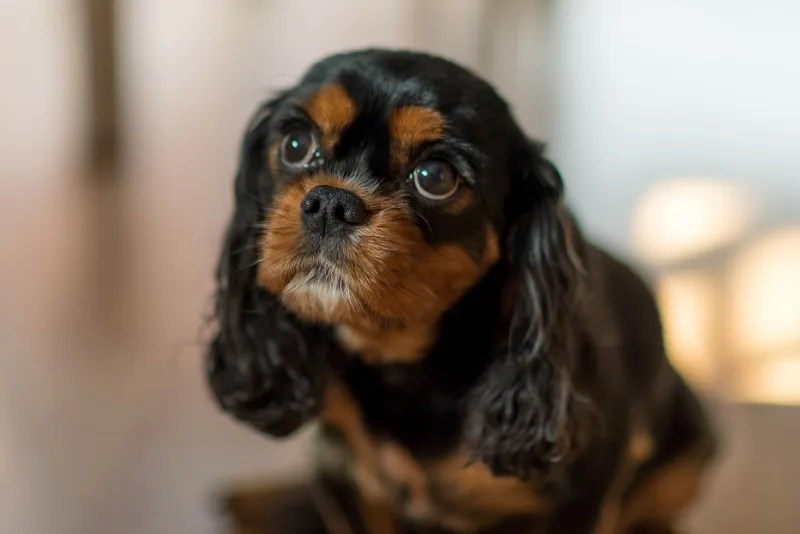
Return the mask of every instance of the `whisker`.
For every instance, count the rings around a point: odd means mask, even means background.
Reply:
[[[260,248],[260,243],[251,243],[233,251],[230,253],[235,255],[244,252]]]
[[[412,212],[422,219],[424,221],[428,228],[432,237],[434,234],[432,227],[427,219],[420,213],[412,208],[411,207]]]
[[[250,191],[246,191],[246,195],[256,202],[259,207],[263,208],[262,200],[251,192]]]
[[[228,273],[229,278],[241,272],[256,266],[264,262],[264,258],[261,258],[256,261],[250,264],[241,266],[234,270]]]

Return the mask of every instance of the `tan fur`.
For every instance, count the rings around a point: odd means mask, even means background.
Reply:
[[[356,104],[348,94],[345,88],[338,84],[330,84],[324,86],[303,103],[303,107],[319,129],[322,137],[321,143],[324,150],[329,153],[335,145],[342,130],[350,124],[355,119],[358,109]]]
[[[692,450],[674,460],[661,468],[636,488],[623,511],[619,532],[623,532],[631,527],[642,524],[653,524],[668,527],[678,520],[681,516],[699,496],[701,492],[705,473],[705,457],[698,451]]]
[[[345,326],[341,326],[336,330],[337,340],[342,347],[349,352],[357,354],[366,362],[371,364],[413,362],[419,359],[431,345],[435,339],[436,330],[426,325],[418,325],[413,327],[390,330],[379,330],[373,331]]]
[[[356,474],[363,474],[374,478],[369,480],[363,479],[358,481],[367,494],[376,497],[381,497],[381,485],[375,478],[378,462],[375,444],[364,426],[360,410],[357,404],[344,385],[335,380],[331,380],[326,387],[323,408],[320,419],[340,432],[349,446],[356,464]]]
[[[390,154],[390,160],[396,169],[408,165],[413,150],[423,143],[437,140],[441,138],[445,127],[444,119],[438,111],[420,106],[407,106],[393,109],[389,112]]]
[[[433,491],[452,516],[461,516],[460,522],[464,525],[469,525],[469,530],[486,526],[504,517],[524,514],[543,513],[551,509],[552,503],[549,498],[537,491],[533,483],[525,482],[513,476],[496,476],[481,462],[470,462],[467,453],[457,453],[446,460],[433,465],[428,469]],[[451,518],[451,526],[455,523]]]
[[[462,215],[470,208],[476,205],[477,197],[475,190],[462,184],[451,199],[441,205],[441,209],[447,213],[454,216]]]
[[[368,364],[408,363],[416,361],[423,357],[435,340],[438,330],[435,321],[427,322],[422,321],[406,327],[390,329],[366,327],[348,326],[344,325],[337,328],[337,339],[342,347],[349,352],[359,355]],[[500,254],[498,239],[495,231],[487,225],[485,246],[482,263],[479,271],[481,275],[498,261]]]
[[[387,503],[378,501],[363,501],[361,509],[367,533],[370,534],[401,534],[393,511]]]
[[[282,141],[273,144],[269,147],[267,152],[268,158],[268,165],[272,176],[277,176],[280,171],[280,149]]]
[[[359,490],[359,494],[362,516],[370,534],[396,534],[397,526],[394,511],[391,506],[391,502],[386,493],[387,487],[380,474],[378,452],[374,442],[364,426],[360,410],[357,404],[343,384],[335,380],[331,380],[326,388],[321,420],[339,431],[347,443],[352,456],[354,481]]]
[[[328,534],[355,534],[346,515],[337,502],[334,496],[322,488],[312,484],[310,489],[311,497],[324,525],[325,525]]]
[[[624,458],[622,458],[613,482],[604,499],[598,520],[594,530],[594,534],[623,534],[621,527],[623,523],[623,496],[640,468],[652,454],[653,446],[652,435],[641,426],[636,426],[629,436]]]

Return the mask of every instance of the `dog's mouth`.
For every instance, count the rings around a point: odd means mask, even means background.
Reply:
[[[326,258],[322,256],[312,261],[304,261],[281,292],[282,295],[288,292],[319,291],[323,291],[331,293],[344,293],[348,291],[348,284],[342,268]]]
[[[346,282],[341,278],[327,270],[313,270],[303,273],[297,273],[286,286],[281,293],[281,298],[286,301],[303,297],[316,300],[319,305],[329,308],[336,305],[343,300],[352,300],[351,293]]]
[[[279,293],[280,299],[286,306],[305,318],[318,323],[333,324],[372,322],[377,318],[375,314],[359,295],[365,291],[370,292],[370,283],[364,280],[356,282],[350,280],[346,272],[347,266],[341,263],[335,264],[326,255],[320,254],[312,259],[305,258],[299,262],[294,272]]]

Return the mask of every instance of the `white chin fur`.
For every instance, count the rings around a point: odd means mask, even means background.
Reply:
[[[339,286],[334,279],[329,282],[322,281],[313,273],[296,277],[285,287],[283,293],[287,296],[297,297],[301,296],[315,300],[324,312],[332,314],[338,307],[352,300],[352,296],[348,290]]]

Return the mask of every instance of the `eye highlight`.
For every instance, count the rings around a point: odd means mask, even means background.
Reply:
[[[418,193],[425,198],[432,200],[444,200],[449,198],[457,191],[459,184],[459,177],[452,165],[442,160],[428,160],[419,164],[412,172],[410,176]]]
[[[287,134],[282,141],[280,155],[282,163],[287,166],[296,168],[303,167],[312,162],[319,153],[319,144],[316,136],[313,131],[308,128],[296,128]]]

